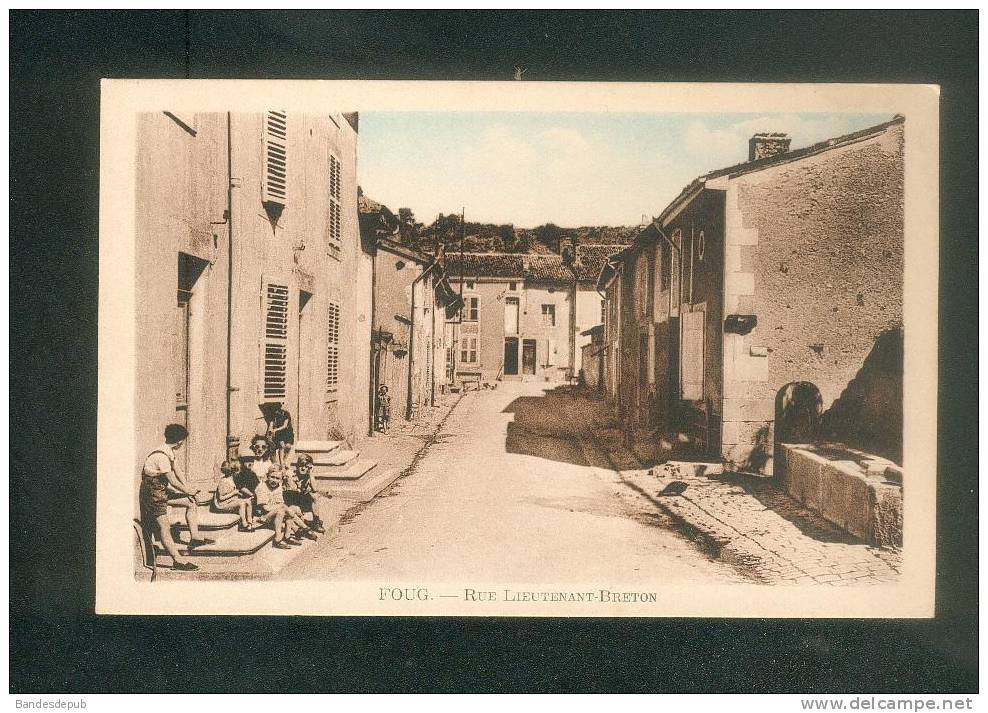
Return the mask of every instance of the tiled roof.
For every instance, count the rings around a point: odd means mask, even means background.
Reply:
[[[464,277],[481,277],[514,278],[521,280],[556,283],[572,281],[573,275],[567,267],[562,264],[562,258],[557,254],[505,253],[464,253],[462,257],[463,273]],[[459,253],[453,252],[446,255],[446,269],[451,278],[458,277],[460,273],[461,257]]]
[[[525,274],[525,279],[531,281],[553,283],[564,282],[568,283],[573,281],[573,273],[563,264],[560,255],[526,255],[527,268]]]
[[[477,277],[515,278],[544,283],[568,283],[572,281],[574,274],[558,254],[464,253],[462,261],[464,277]],[[608,245],[589,244],[577,246],[576,278],[582,281],[595,282],[608,258],[624,249],[627,245]],[[446,271],[453,279],[460,275],[460,253],[449,251],[446,255]]]
[[[508,278],[513,277],[522,279],[524,275],[524,261],[525,255],[519,254],[489,253],[463,253],[461,262],[461,255],[456,252],[446,252],[446,272],[452,278],[457,278],[461,273],[466,277],[497,277]]]
[[[659,218],[660,222],[694,192],[702,188],[707,181],[724,176],[732,178],[779,164],[791,162],[826,151],[837,148],[883,133],[893,126],[903,124],[905,120],[903,116],[897,114],[890,120],[871,127],[816,143],[803,148],[776,154],[765,158],[738,164],[709,172],[697,178],[683,189],[679,195],[665,208]]]
[[[628,246],[621,244],[612,245],[594,244],[577,245],[577,260],[575,266],[578,280],[595,282],[608,258]]]

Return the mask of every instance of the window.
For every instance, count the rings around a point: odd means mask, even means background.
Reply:
[[[509,285],[509,290],[512,291],[517,291],[517,283],[515,282],[510,282]]]
[[[337,390],[339,378],[339,349],[340,327],[340,305],[331,301],[328,305],[327,348],[326,392],[331,395]]]
[[[701,311],[683,312],[682,319],[681,385],[682,399],[695,401],[703,399],[704,353],[704,322],[705,312]]]
[[[480,297],[466,297],[465,302],[464,321],[475,322],[479,321],[479,309]]]
[[[477,364],[477,349],[478,337],[465,336],[461,338],[460,359],[461,363],[472,364]]]
[[[705,236],[704,231],[700,230],[697,241],[697,255],[699,260],[702,261],[704,257],[705,247]]]
[[[680,305],[679,303],[680,293],[680,252],[683,243],[681,230],[677,229],[672,236],[672,241],[676,247],[676,249],[671,250],[669,263],[670,267],[670,288],[673,293],[673,315],[678,317]]]
[[[288,130],[287,117],[284,111],[268,111],[265,116],[264,129],[264,187],[262,200],[266,203],[285,206],[287,202],[287,194]]]
[[[504,328],[506,334],[518,334],[519,330],[519,297],[505,297],[505,311]]]
[[[669,267],[672,265],[669,258],[671,250],[668,244],[663,241],[659,253],[659,264],[657,267],[660,277],[660,290],[664,291],[668,289],[670,280]]]
[[[287,370],[289,290],[287,283],[265,282],[263,325],[264,332],[263,341],[263,358],[262,391],[263,400],[283,400],[286,396]]]
[[[466,289],[470,290],[474,290],[475,288],[475,282],[473,281],[466,281],[465,286]]]
[[[342,239],[341,175],[341,163],[334,154],[329,154],[329,161],[329,247],[338,247]]]
[[[600,320],[600,324],[604,323],[606,319],[607,308],[607,304],[606,300],[601,300],[600,306],[601,306]]]
[[[555,304],[543,304],[541,308],[543,326],[553,327],[556,325],[555,314]]]

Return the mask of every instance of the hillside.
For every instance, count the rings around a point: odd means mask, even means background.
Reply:
[[[428,225],[417,221],[409,208],[399,208],[396,214],[360,192],[360,207],[362,220],[372,215],[380,225],[387,224],[391,230],[397,230],[396,239],[409,246],[433,254],[440,244],[445,244],[448,250],[461,250],[461,236],[463,252],[554,254],[560,253],[560,244],[572,241],[579,245],[605,244],[609,245],[630,244],[639,231],[638,226],[584,226],[568,228],[549,223],[531,229],[515,228],[510,224],[481,223],[468,221],[461,227],[460,214],[442,214]]]

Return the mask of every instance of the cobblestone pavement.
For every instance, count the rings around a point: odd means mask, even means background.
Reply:
[[[900,567],[900,551],[869,546],[811,512],[777,489],[766,478],[721,472],[717,465],[692,463],[666,463],[650,470],[642,468],[620,441],[620,433],[613,431],[596,431],[596,437],[629,487],[638,489],[673,518],[682,530],[699,541],[721,560],[731,563],[741,572],[757,581],[773,584],[791,584],[824,583],[837,586],[882,584],[896,581]]]
[[[636,585],[685,582],[724,583],[745,581],[733,567],[712,558],[676,531],[670,518],[622,484],[601,451],[579,435],[589,432],[595,406],[566,387],[551,390],[546,384],[503,383],[496,389],[467,393],[455,407],[441,429],[404,475],[374,500],[350,512],[340,524],[337,536],[321,541],[279,574],[282,579],[312,578],[338,580],[447,581],[558,583],[596,582],[605,585]]]

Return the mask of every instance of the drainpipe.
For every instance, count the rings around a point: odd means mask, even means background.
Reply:
[[[435,390],[436,358],[435,354],[436,336],[436,319],[437,305],[438,301],[436,297],[436,280],[433,276],[432,285],[432,305],[431,310],[432,314],[431,337],[428,348],[432,351],[427,361],[431,366],[430,375],[430,406],[435,407]]]
[[[652,224],[654,224],[659,234],[679,255],[679,278],[678,282],[679,300],[680,309],[681,309],[683,293],[683,259],[681,246],[676,246],[674,242],[669,239],[657,222]],[[681,400],[682,382],[681,372],[682,370],[681,358],[677,358],[678,375],[677,375],[679,383],[677,389],[678,396]],[[680,313],[679,324],[679,350],[681,356],[682,348],[682,316]],[[672,290],[670,285],[669,296],[669,318],[671,321],[672,311]]]
[[[225,450],[229,459],[232,446],[232,393],[234,389],[232,377],[232,335],[233,313],[233,248],[234,244],[233,231],[232,199],[233,191],[232,160],[232,122],[231,113],[227,111],[227,213],[226,217],[228,238],[227,291],[226,357],[226,404],[225,423],[226,439]]]
[[[412,406],[413,402],[412,386],[413,382],[413,371],[415,359],[415,340],[414,340],[416,321],[415,322],[416,300],[416,286],[439,264],[434,258],[432,263],[418,276],[413,281],[411,287],[411,304],[409,338],[409,358],[407,380],[406,419],[411,421],[413,412]]]
[[[375,239],[371,265],[372,269],[371,299],[370,316],[371,333],[370,356],[370,371],[368,400],[369,398],[369,409],[368,436],[375,437],[375,404],[378,385],[377,381],[380,361],[374,336],[376,320],[376,286],[377,244]]]
[[[679,304],[682,305],[683,287],[682,280],[683,260],[681,247],[675,245],[668,237],[657,223],[654,223],[656,229],[659,234],[671,248],[677,252],[679,256],[679,269],[680,273],[678,282],[679,294]],[[672,305],[672,300],[673,294],[671,288],[669,291],[669,315],[671,319]]]

